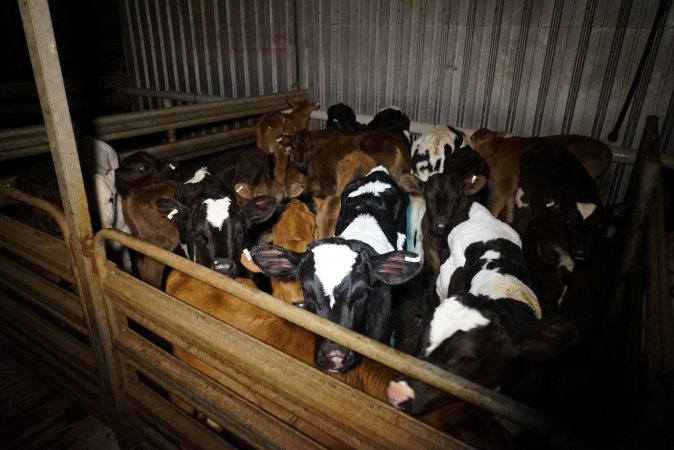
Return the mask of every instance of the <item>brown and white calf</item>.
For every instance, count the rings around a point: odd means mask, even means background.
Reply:
[[[595,180],[608,169],[612,159],[612,153],[609,147],[599,140],[585,136],[573,135],[559,135],[539,137],[506,136],[502,133],[483,128],[474,132],[470,139],[470,145],[486,159],[490,168],[490,197],[488,202],[490,211],[499,218],[502,214],[505,221],[512,224],[514,219],[515,201],[515,195],[519,180],[519,160],[522,154],[540,142],[556,144],[564,147],[576,156],[591,177]]]
[[[460,376],[490,388],[496,388],[503,384],[514,361],[519,358],[527,358],[539,361],[552,358],[577,341],[576,328],[563,321],[542,319],[541,311],[522,251],[519,235],[509,226],[496,218],[481,204],[473,203],[467,220],[458,225],[449,233],[448,240],[450,255],[443,265],[436,286],[440,298],[444,299],[425,323],[420,358]],[[413,415],[422,414],[457,400],[449,394],[406,376],[399,376],[388,386],[388,399],[392,405]]]

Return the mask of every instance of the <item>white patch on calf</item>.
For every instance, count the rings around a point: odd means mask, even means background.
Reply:
[[[468,246],[474,243],[498,239],[506,239],[521,248],[521,239],[515,230],[507,224],[494,217],[484,206],[476,202],[472,204],[469,213],[469,218],[455,226],[449,234],[447,239],[450,255],[440,268],[440,272],[436,282],[436,291],[441,299],[447,297],[448,284],[455,270],[466,265],[465,252]]]
[[[468,307],[456,300],[454,296],[444,300],[435,310],[430,325],[429,344],[425,351],[425,356],[428,356],[447,339],[454,335],[457,331],[468,331],[478,327],[487,325],[490,321],[482,315],[478,310]]]
[[[577,202],[576,205],[579,212],[583,218],[583,220],[586,220],[597,208],[597,204],[591,203],[583,203]]]
[[[382,193],[388,191],[392,187],[389,183],[385,183],[380,181],[374,181],[365,184],[361,186],[357,189],[348,194],[348,198],[353,198],[362,195],[371,194],[378,197]]]
[[[315,247],[311,250],[314,256],[315,274],[322,286],[323,290],[323,294],[330,297],[330,308],[333,308],[335,303],[334,290],[352,270],[356,260],[357,254],[346,245],[332,244],[323,244]]]
[[[372,246],[375,251],[380,254],[386,253],[396,250],[388,240],[376,219],[372,216],[368,214],[362,214],[355,218],[341,233],[341,238],[348,239],[358,240]]]
[[[178,211],[175,207],[174,209],[172,209],[166,217],[170,220],[178,213]]]
[[[192,178],[184,182],[184,184],[195,184],[201,182],[209,173],[206,167],[201,167],[201,168],[197,170],[194,174]]]
[[[528,203],[524,203],[522,199],[524,195],[524,191],[520,188],[518,186],[518,188],[515,195],[515,202],[517,207],[520,208],[525,208],[529,206],[529,204]]]
[[[229,212],[232,200],[228,197],[217,199],[208,199],[203,202],[207,206],[206,217],[208,223],[219,230],[221,230],[224,223],[229,217]]]

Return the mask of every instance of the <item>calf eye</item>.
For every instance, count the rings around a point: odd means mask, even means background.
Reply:
[[[147,167],[144,165],[140,165],[138,168],[138,170],[141,174],[146,172],[147,171]]]
[[[471,367],[477,365],[479,361],[479,358],[474,357],[470,356],[461,356],[463,357],[459,358],[459,363],[465,366],[467,366]]]

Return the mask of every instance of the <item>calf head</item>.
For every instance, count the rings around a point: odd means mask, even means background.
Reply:
[[[306,173],[309,164],[316,152],[318,144],[316,139],[311,131],[307,130],[301,130],[293,135],[282,135],[278,141],[281,146],[286,148],[286,152],[290,153],[292,162],[301,173]]]
[[[393,133],[399,133],[405,135],[409,142],[409,137],[410,119],[402,110],[394,106],[384,108],[377,112],[373,118],[365,127],[366,130],[376,130],[387,131]]]
[[[346,132],[355,132],[360,131],[362,127],[358,121],[357,123],[356,115],[352,108],[347,105],[342,103],[338,103],[329,107],[327,111],[327,121],[324,129],[331,129]]]
[[[386,341],[390,335],[391,301],[390,286],[402,284],[414,277],[421,269],[420,259],[415,253],[396,251],[378,255],[369,245],[359,241],[330,238],[309,243],[305,252],[299,253],[275,245],[259,245],[250,250],[251,257],[267,276],[283,280],[297,279],[302,286],[305,307],[319,316],[379,341]],[[333,372],[344,372],[355,366],[361,357],[352,350],[320,336],[316,341],[315,361],[318,366]]]
[[[176,192],[173,198],[162,198],[156,202],[156,207],[160,213],[169,218],[179,229],[181,244],[189,259],[226,275],[234,276],[240,273],[240,255],[245,244],[246,230],[270,218],[276,207],[276,200],[269,196],[256,197],[246,204],[242,206],[237,203],[234,194],[216,178],[206,172],[205,176],[196,175],[197,182],[183,184]]]
[[[594,185],[593,184],[587,196],[569,197],[567,190],[561,190],[558,195],[550,195],[538,198],[519,188],[516,194],[517,215],[527,215],[538,221],[538,228],[547,230],[556,246],[563,248],[575,261],[583,261],[588,258],[592,247],[608,218],[608,210],[604,208]]]
[[[293,133],[299,130],[303,130],[307,128],[310,120],[310,116],[313,111],[317,111],[320,107],[320,103],[307,100],[301,100],[297,101],[287,101],[292,108],[292,111],[286,115],[287,124],[283,131],[286,133]]]
[[[452,173],[436,173],[428,178],[425,183],[412,174],[404,174],[399,181],[402,188],[412,195],[423,196],[426,204],[426,211],[422,220],[429,231],[439,236],[445,237],[454,225],[466,218],[471,203],[475,200],[475,196],[483,189],[487,182],[487,177],[483,175],[460,175]]]
[[[147,152],[140,151],[133,154],[124,159],[119,167],[115,171],[115,185],[118,192],[122,195],[126,194],[136,187],[141,187],[153,183],[169,179],[173,177],[176,167],[176,163],[172,162],[163,162]]]
[[[578,337],[576,328],[564,321],[548,319],[526,321],[524,325],[515,328],[507,325],[501,317],[513,314],[520,306],[516,300],[501,300],[497,302],[464,292],[445,299],[436,309],[432,319],[423,334],[423,347],[419,358],[455,374],[489,388],[496,388],[506,382],[512,365],[519,358],[540,361],[551,359],[575,343]],[[399,376],[390,382],[388,389],[388,401],[397,408],[414,415],[425,413],[456,400],[452,395],[407,376]]]

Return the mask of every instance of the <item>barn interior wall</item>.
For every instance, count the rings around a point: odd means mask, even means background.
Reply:
[[[659,0],[583,0],[579,1],[547,0],[486,1],[466,0],[329,1],[300,0],[266,1],[202,0],[118,0],[129,65],[139,87],[232,97],[265,94],[291,89],[297,82],[325,106],[344,101],[360,114],[372,114],[384,106],[398,105],[415,121],[450,124],[471,129],[486,127],[519,134],[581,133],[605,140],[618,118],[656,16]],[[660,116],[663,151],[670,149],[674,109],[674,21],[670,7],[660,23],[653,48],[615,146],[635,149],[647,115]]]

